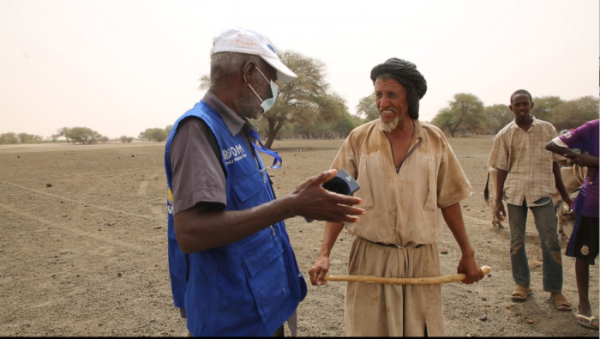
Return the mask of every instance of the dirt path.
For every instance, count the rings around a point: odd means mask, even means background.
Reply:
[[[187,336],[184,322],[173,307],[168,276],[166,241],[165,180],[162,160],[164,144],[134,143],[85,146],[67,145],[40,145],[36,147],[0,147],[0,228],[0,300],[0,336],[103,336],[118,335],[141,336]],[[513,285],[508,254],[509,230],[491,230],[488,212],[481,196],[486,177],[485,165],[491,146],[491,136],[471,138],[459,138],[449,140],[473,186],[474,193],[462,202],[467,229],[479,263],[493,266],[492,276],[475,285],[447,284],[443,286],[446,333],[451,336],[598,336],[598,332],[584,329],[574,322],[577,297],[573,259],[564,257],[564,294],[573,302],[574,311],[561,312],[554,309],[541,285],[542,260],[538,237],[530,214],[528,222],[527,248],[532,274],[533,295],[525,303],[513,303],[509,297]],[[279,197],[290,192],[303,180],[328,168],[342,141],[337,140],[285,140],[276,142],[273,147],[284,157],[281,170],[269,170]],[[303,336],[341,336],[343,328],[344,283],[331,283],[323,287],[309,287],[309,294],[299,307],[299,334]],[[319,222],[308,223],[298,217],[287,221],[288,230],[302,270],[305,274],[316,258],[322,239],[324,224]],[[461,253],[447,229],[438,240],[439,247],[448,251],[441,259],[443,274],[454,274]],[[343,231],[333,251],[331,274],[345,274],[349,250],[353,237]],[[598,314],[598,268],[591,268],[591,292],[594,314]],[[568,239],[560,238],[563,250]],[[567,223],[566,232],[570,233],[571,225]]]

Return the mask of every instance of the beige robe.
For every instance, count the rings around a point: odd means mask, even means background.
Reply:
[[[359,223],[347,223],[345,227],[352,234],[358,236],[353,244],[349,259],[348,275],[372,275],[384,277],[423,277],[438,276],[440,271],[436,240],[442,231],[444,223],[440,210],[459,202],[471,193],[471,187],[459,163],[441,131],[433,125],[415,120],[415,131],[408,155],[397,174],[389,140],[379,126],[379,119],[357,128],[351,133],[337,155],[331,168],[344,169],[362,186],[354,195],[363,199],[366,212]],[[386,285],[348,282],[346,292],[345,325],[344,334],[348,336],[416,336],[423,335],[438,336],[444,334],[440,285],[418,286]],[[426,245],[419,248],[400,249],[374,244],[368,241],[405,246]]]

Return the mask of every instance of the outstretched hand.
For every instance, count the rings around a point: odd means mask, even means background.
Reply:
[[[333,169],[310,178],[301,183],[291,195],[294,197],[294,203],[297,214],[315,220],[323,220],[333,222],[359,222],[357,215],[362,215],[366,212],[361,208],[351,207],[354,205],[359,205],[363,203],[361,199],[349,196],[339,194],[328,191],[321,187],[322,184],[334,178],[338,171]]]

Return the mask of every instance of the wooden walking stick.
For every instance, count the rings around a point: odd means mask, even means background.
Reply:
[[[384,284],[413,284],[417,285],[436,284],[455,282],[464,280],[467,276],[463,273],[451,275],[434,277],[412,278],[389,278],[370,276],[326,276],[323,280],[330,281],[345,281],[360,282]],[[489,274],[492,270],[490,266],[485,265],[480,267],[485,275]]]

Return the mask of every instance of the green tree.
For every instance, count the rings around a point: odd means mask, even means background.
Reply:
[[[69,144],[71,142],[67,136],[69,129],[68,127],[64,127],[58,129],[56,134],[53,135],[53,139],[56,139],[62,136],[65,136],[65,138]]]
[[[501,104],[494,105],[485,107],[486,127],[491,131],[496,134],[506,125],[514,119],[514,115],[507,105]]]
[[[351,115],[347,114],[335,125],[334,125],[333,129],[339,133],[339,138],[343,138],[347,137],[350,132],[356,127],[355,121],[352,117]]]
[[[167,125],[165,128],[165,133],[166,131],[167,135],[169,135],[173,127],[173,125]]]
[[[552,114],[550,122],[552,122],[558,131],[565,129],[576,128],[588,121],[600,118],[599,117],[599,98],[592,96],[587,96],[576,99],[567,101],[552,110]]]
[[[0,144],[15,144],[19,143],[19,139],[15,133],[13,132],[10,132],[6,133],[0,134]]]
[[[541,97],[533,97],[534,107],[530,113],[538,119],[549,121],[552,119],[552,110],[565,102],[559,97],[555,96],[545,96]]]
[[[325,95],[328,87],[324,77],[325,67],[324,63],[320,60],[308,57],[293,51],[281,51],[279,56],[283,63],[295,73],[299,77],[289,82],[277,82],[279,89],[279,95],[273,107],[263,115],[268,122],[267,129],[267,139],[265,146],[270,148],[278,133],[285,124],[292,123],[296,123],[300,125],[309,126],[314,125],[316,118],[321,112],[319,105],[318,98]],[[328,121],[328,117],[323,120]]]
[[[473,94],[463,93],[458,94],[454,95],[454,100],[449,102],[449,106],[440,110],[438,114],[432,121],[433,124],[449,132],[453,138],[456,136],[456,132],[460,130],[464,131],[481,132],[485,125],[485,120],[484,107],[483,102]]]
[[[144,132],[140,133],[140,137],[145,138],[150,140],[154,140],[158,142],[162,142],[168,138],[168,135],[164,128],[149,128],[144,131]]]
[[[445,131],[449,131],[453,128],[454,122],[454,118],[455,114],[454,113],[450,107],[444,107],[438,111],[438,114],[433,118],[432,123],[441,129]]]
[[[91,144],[96,143],[101,135],[95,131],[89,128],[85,127],[74,127],[68,129],[64,134],[67,139],[82,144]]]
[[[129,137],[125,135],[124,135],[119,138],[119,140],[123,143],[131,143],[133,141],[133,137]]]
[[[32,139],[33,139],[34,135],[29,134],[25,133],[20,133],[16,136],[19,138],[19,142],[22,143],[31,143]]]
[[[302,131],[306,138],[315,137],[328,138],[332,138],[333,126],[346,115],[349,115],[345,100],[335,93],[332,93],[312,98],[313,101],[317,108],[297,117],[295,124],[298,128],[298,131]]]
[[[361,99],[356,107],[357,115],[364,118],[368,122],[377,119],[380,115],[376,107],[375,94],[373,93]]]

